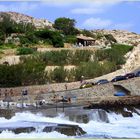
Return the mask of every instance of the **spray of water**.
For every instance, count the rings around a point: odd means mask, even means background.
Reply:
[[[103,116],[106,116],[108,118],[108,122],[101,120],[100,119],[101,115],[99,115],[97,111],[96,109],[96,114],[94,110],[91,118],[90,116],[90,121],[87,123],[86,124],[82,123],[78,123],[68,120],[70,119],[63,114],[60,114],[56,117],[52,118],[43,116],[42,114],[33,114],[29,112],[17,113],[10,119],[0,118],[0,126],[5,124],[10,125],[10,123],[15,124],[19,124],[24,121],[29,122],[42,122],[46,123],[49,122],[67,124],[75,124],[80,126],[83,130],[87,132],[87,134],[80,137],[89,137],[96,138],[94,137],[101,138],[139,138],[140,136],[140,124],[139,126],[140,116],[137,114],[133,113],[133,117],[124,117],[121,115],[120,115],[113,113],[105,113],[107,114]],[[68,136],[59,133],[54,131],[55,132],[51,132],[47,133],[43,132],[42,131],[44,127],[43,125],[40,127],[36,127],[36,131],[30,133],[26,133],[14,134],[13,132],[9,131],[4,131],[0,134],[0,138],[8,138],[6,137],[13,138],[41,138],[39,137],[46,138],[67,138]]]

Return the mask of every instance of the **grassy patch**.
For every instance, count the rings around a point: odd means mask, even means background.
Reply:
[[[32,48],[25,47],[21,47],[17,49],[17,55],[25,55],[32,54],[36,51]]]
[[[17,46],[13,44],[3,44],[5,45],[0,45],[0,50],[11,49],[17,48]]]

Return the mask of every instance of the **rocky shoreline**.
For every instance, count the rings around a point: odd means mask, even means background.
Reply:
[[[22,108],[16,107],[12,108],[8,108],[2,109],[1,107],[0,111],[1,117],[5,117],[9,118],[13,116],[16,112],[22,112],[27,111],[35,113],[42,112],[43,112],[45,116],[49,116],[53,117],[57,116],[57,114],[61,112],[63,113],[67,112],[70,108],[77,108],[79,107],[85,109],[100,109],[104,110],[108,112],[109,111],[117,112],[119,110],[120,112],[120,110],[124,111],[124,107],[125,108],[129,110],[129,109],[134,112],[140,115],[140,113],[135,110],[134,108],[140,108],[140,96],[127,96],[123,97],[109,97],[107,98],[101,97],[97,99],[98,98],[92,98],[92,100],[85,102],[86,101],[82,101],[79,103],[65,103],[61,102],[56,104],[56,103],[51,104],[47,104],[41,105],[37,107],[32,105],[25,108],[26,107]],[[129,113],[124,114],[125,117],[130,116],[132,115],[128,112]],[[126,110],[125,112],[127,112]]]
[[[118,114],[122,114],[122,116],[127,117],[131,117],[133,116],[132,113],[136,113],[136,114],[140,115],[140,112],[137,111],[136,108],[140,108],[140,96],[127,96],[123,97],[115,97],[107,98],[104,100],[102,100],[98,103],[94,103],[94,101],[89,103],[88,105],[83,108],[86,109],[102,109],[108,112],[114,112]]]
[[[89,108],[106,108],[119,107],[134,106],[140,106],[140,96],[126,96],[122,97],[110,97],[105,99],[101,99],[101,101],[97,103],[96,101],[94,104],[94,101],[89,103],[89,105],[90,103]]]
[[[34,131],[37,131],[37,126],[42,126],[42,131],[47,133],[51,132],[56,131],[62,134],[64,134],[68,136],[80,136],[85,134],[86,132],[81,129],[83,128],[81,128],[77,125],[65,124],[53,123],[45,122],[47,123],[43,122],[20,122],[20,126],[18,123],[18,126],[5,126],[7,127],[0,126],[0,133],[5,130],[14,132],[15,134],[26,133],[30,133]]]

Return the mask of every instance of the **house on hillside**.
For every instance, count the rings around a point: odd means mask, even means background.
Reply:
[[[97,41],[95,39],[91,37],[85,36],[82,34],[81,34],[76,37],[77,39],[77,44],[79,47],[83,46],[87,47],[85,46],[91,46],[95,45],[95,41]]]

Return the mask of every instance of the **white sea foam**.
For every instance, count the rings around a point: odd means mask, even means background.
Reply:
[[[74,122],[72,122],[66,119],[65,119],[63,114],[59,114],[58,116],[54,118],[46,117],[39,113],[37,114],[33,114],[29,112],[24,112],[22,113],[16,113],[15,116],[14,116],[10,119],[6,119],[3,117],[0,118],[0,126],[1,124],[1,123],[16,122],[26,121],[27,122],[45,122],[56,123],[71,124],[77,124]]]
[[[17,123],[17,124],[23,121],[30,122],[50,122],[54,123],[73,124],[78,124],[83,130],[87,132],[87,138],[89,135],[94,137],[95,135],[100,137],[101,136],[111,138],[111,137],[122,138],[140,138],[140,126],[139,124],[140,120],[140,116],[134,113],[133,112],[133,117],[123,117],[122,115],[118,115],[114,113],[108,113],[107,116],[108,114],[109,123],[102,122],[97,119],[93,120],[94,119],[90,120],[87,124],[82,123],[78,123],[67,120],[69,119],[63,115],[65,114],[60,114],[60,115],[54,118],[52,118],[46,117],[41,114],[33,114],[29,112],[26,112],[22,113],[16,113],[12,118],[8,120],[4,118],[0,118],[0,125],[4,124],[4,123],[8,125],[8,123],[14,125],[11,123]],[[61,134],[57,132],[53,132],[47,133],[41,131],[41,128],[40,131],[33,132],[29,133],[25,133],[15,134],[12,132],[8,131],[4,131],[0,134],[0,138],[41,138],[39,137],[46,138],[64,138],[69,137],[63,134]]]
[[[122,115],[118,115],[114,113],[110,113],[112,114],[108,114],[109,122],[110,123],[99,122],[91,120],[88,124],[79,124],[80,127],[84,129],[83,130],[87,132],[88,135],[97,135],[101,136],[101,135],[109,137],[126,138],[140,138],[140,126],[139,124],[140,120],[140,116],[134,113],[133,116],[134,117],[123,117]]]
[[[65,138],[69,137],[63,134],[61,134],[57,132],[52,132],[48,133],[42,132],[37,133],[37,132],[26,133],[22,133],[18,134],[18,135],[10,131],[4,131],[0,134],[0,138]]]
[[[51,123],[74,124],[78,124],[74,122],[72,122],[64,118],[64,114],[59,114],[57,117],[53,118],[46,117],[41,114],[33,114],[29,112],[24,112],[22,113],[17,113],[10,119],[9,120],[2,117],[1,119],[0,117],[0,125],[2,128],[9,127],[21,127],[21,125],[28,126],[35,126],[33,127],[37,128],[35,132],[27,133],[14,134],[13,132],[9,131],[4,131],[0,134],[0,138],[32,138],[62,138],[66,138],[67,136],[63,134],[56,132],[52,132],[48,133],[42,132],[42,125],[38,124],[40,125],[32,124],[32,122],[40,123],[38,122],[43,123],[43,122],[45,123],[49,122]]]

